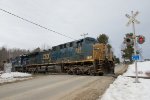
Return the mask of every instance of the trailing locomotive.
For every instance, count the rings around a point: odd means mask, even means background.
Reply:
[[[61,72],[71,74],[83,74],[96,75],[111,74],[109,73],[114,74],[114,65],[113,54],[111,50],[106,46],[108,45],[98,43],[95,38],[87,37],[86,38],[75,41],[70,42],[56,46],[52,47],[52,50],[50,50],[39,52],[35,52],[27,55],[24,59],[27,62],[23,65],[19,67],[25,67],[20,69],[22,69],[31,72],[37,72],[41,71],[46,72],[53,70],[52,69],[58,72]]]
[[[21,55],[19,56],[15,57],[17,58],[11,59],[10,60],[12,63],[13,69],[11,70],[16,71],[22,71],[26,69],[24,69],[27,63],[28,59],[27,55]]]

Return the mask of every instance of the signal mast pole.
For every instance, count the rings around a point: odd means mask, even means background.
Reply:
[[[133,11],[131,11],[131,16],[127,14],[126,15],[127,18],[129,18],[129,20],[127,24],[128,27],[132,22],[133,33],[134,45],[134,55],[138,54],[135,52],[137,51],[136,48],[137,50],[136,45],[136,40],[135,27],[135,23],[139,24],[140,22],[134,18],[140,13],[138,12],[137,11],[134,15]],[[136,74],[135,83],[139,83],[138,76],[137,62],[137,60],[135,60],[135,72]]]
[[[137,48],[136,47],[136,37],[135,30],[134,19],[132,22],[133,31],[134,41],[134,55],[136,55]],[[139,83],[138,76],[137,64],[137,60],[135,60],[135,70],[136,74],[135,83]],[[133,11],[131,12],[132,14],[132,18],[133,16]]]

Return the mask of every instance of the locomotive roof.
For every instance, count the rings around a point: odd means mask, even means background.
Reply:
[[[90,37],[85,37],[87,38],[84,38],[77,40],[65,43],[55,46],[51,47],[53,48],[57,47],[61,45],[65,45],[71,43],[78,42],[82,42],[84,40],[92,41],[96,42],[98,41],[94,38]]]

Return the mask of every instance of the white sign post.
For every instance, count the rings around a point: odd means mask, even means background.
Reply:
[[[136,40],[135,27],[135,22],[137,24],[141,23],[139,21],[135,19],[136,17],[139,13],[140,12],[135,12],[135,13],[134,15],[133,11],[131,11],[131,16],[127,14],[126,15],[126,16],[129,20],[127,24],[128,27],[131,23],[132,25],[133,31],[134,45],[134,55],[136,55]],[[135,60],[135,72],[136,74],[135,83],[139,83],[138,76],[137,64],[137,60]]]

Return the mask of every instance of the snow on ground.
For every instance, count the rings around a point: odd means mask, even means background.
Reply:
[[[18,80],[22,80],[30,78],[32,75],[27,73],[16,72],[12,72],[10,73],[4,73],[0,74],[0,83],[13,82]]]
[[[145,77],[150,77],[150,61],[145,61],[147,62],[138,62],[137,64],[138,72],[138,76]],[[135,64],[131,64],[133,65],[129,65],[129,67],[126,73],[124,73],[124,76],[135,76]]]
[[[135,76],[135,72],[134,65],[135,64],[130,65],[127,71],[127,72],[122,75],[118,76],[118,77],[114,82],[114,83],[110,85],[110,86],[106,91],[100,100],[150,100],[150,92],[149,94],[150,88],[150,79],[139,78],[140,83],[134,83],[135,79],[136,78],[126,77],[129,76]],[[146,61],[148,62],[138,62],[138,70],[139,74],[138,75],[146,77],[150,76],[144,73],[149,73],[150,69],[150,61]]]

